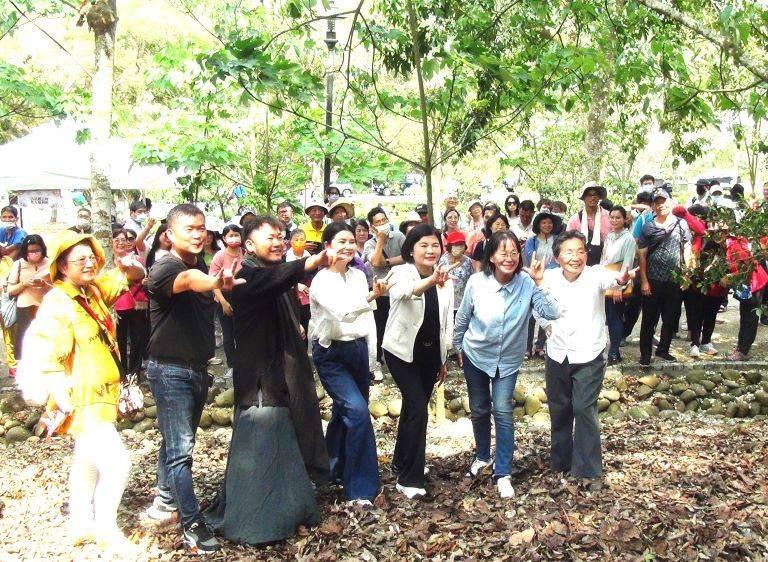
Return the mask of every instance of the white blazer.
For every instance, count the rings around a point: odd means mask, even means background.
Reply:
[[[413,362],[413,352],[415,340],[423,322],[425,306],[424,295],[419,296],[413,295],[414,287],[422,280],[414,264],[403,264],[392,268],[392,274],[389,280],[390,309],[381,347],[406,362]],[[448,349],[452,346],[454,320],[453,316],[454,298],[453,280],[449,279],[442,287],[436,287],[438,298],[440,322],[440,354],[442,363],[446,361]]]

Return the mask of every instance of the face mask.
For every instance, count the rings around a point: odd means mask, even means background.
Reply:
[[[451,249],[451,253],[454,257],[458,257],[462,256],[465,252],[466,248],[463,246],[453,246]]]
[[[137,214],[134,220],[139,224],[143,224],[146,220],[147,218],[147,214],[145,213],[140,213],[142,214]]]
[[[12,221],[2,221],[2,223],[1,223],[4,228],[13,228],[15,227],[15,223]]]
[[[334,202],[338,200],[339,199],[339,195],[335,194],[330,194],[328,197],[329,202]]]
[[[233,239],[235,240],[229,239],[226,243],[228,247],[232,248],[236,248],[241,246],[241,240],[237,239]]]
[[[90,221],[89,219],[79,218],[76,222],[76,227],[80,229],[85,229],[89,227],[90,225]]]
[[[712,202],[715,203],[715,204],[720,202],[722,198],[722,195],[718,194],[716,194],[711,196]]]
[[[291,245],[295,255],[302,255],[305,249],[306,242],[293,242]]]

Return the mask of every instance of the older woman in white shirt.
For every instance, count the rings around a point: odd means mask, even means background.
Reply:
[[[332,480],[342,480],[346,497],[351,502],[368,505],[375,498],[379,487],[376,443],[368,409],[370,374],[376,361],[376,329],[373,313],[375,300],[386,286],[380,282],[374,283],[374,290],[369,292],[365,272],[350,265],[355,257],[356,245],[354,231],[347,223],[335,222],[326,226],[322,238],[323,248],[336,250],[337,262],[316,274],[310,289],[311,318],[309,332],[312,343],[312,355],[321,383],[333,401],[332,416],[326,431],[326,444],[330,460],[330,472]]]
[[[403,405],[399,421],[397,439],[392,462],[392,469],[398,473],[397,489],[410,498],[426,494],[424,469],[429,397],[439,377],[441,381],[445,378],[447,353],[452,344],[453,326],[453,284],[449,276],[450,268],[436,267],[443,250],[439,231],[429,224],[419,224],[409,232],[402,247],[401,254],[405,264],[393,268],[389,283],[390,309],[382,345],[387,365],[394,380],[401,392]]]

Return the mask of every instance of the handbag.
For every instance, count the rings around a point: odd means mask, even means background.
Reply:
[[[9,328],[16,324],[17,318],[17,296],[10,296],[7,289],[8,285],[7,280],[0,298],[0,313],[2,316],[3,325],[5,328]],[[18,261],[13,264],[16,268],[17,272],[16,279],[18,284],[18,279],[20,275],[20,262]],[[13,272],[13,268],[8,277],[10,278]]]
[[[99,336],[104,344],[107,346],[119,372],[121,380],[118,401],[118,411],[123,417],[127,417],[143,408],[143,403],[144,395],[138,383],[138,377],[134,374],[129,375],[125,373],[121,363],[116,343],[111,335],[112,331],[112,320],[110,316],[104,323],[88,304],[86,300],[83,296],[77,296],[75,300],[96,322],[99,327]]]
[[[605,291],[605,296],[611,298],[618,292],[621,292],[622,296],[626,299],[631,297],[633,289],[633,279],[630,278],[628,283],[624,287],[620,289],[610,289]],[[619,272],[622,268],[622,263],[612,263],[610,264],[605,264],[604,268],[609,271]]]

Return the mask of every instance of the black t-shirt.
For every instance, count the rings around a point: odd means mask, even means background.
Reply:
[[[167,254],[153,264],[148,277],[147,288],[150,299],[150,310],[151,332],[149,344],[149,356],[167,361],[204,367],[215,352],[214,318],[215,306],[212,292],[200,293],[189,291],[173,294],[173,285],[178,275],[190,269],[198,269],[204,272],[204,265],[189,266],[181,259],[171,254]]]
[[[440,332],[439,303],[438,302],[437,288],[433,286],[424,292],[424,296],[425,304],[423,321],[416,338],[416,342],[423,344],[425,343],[439,346]]]

